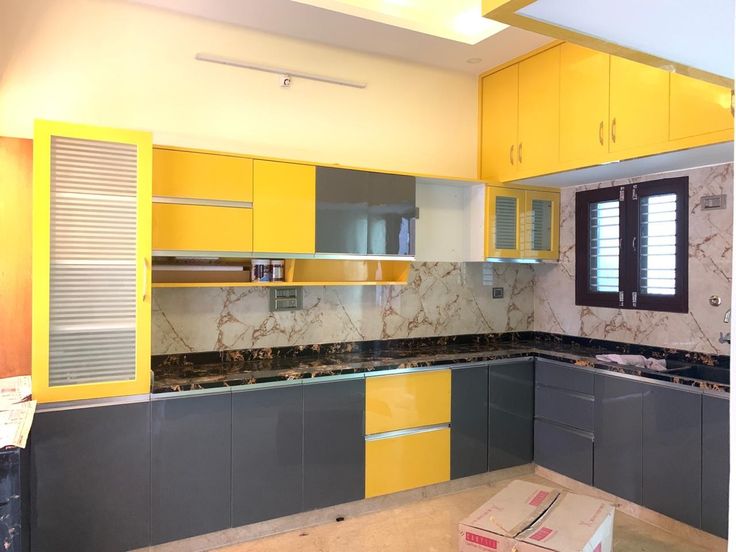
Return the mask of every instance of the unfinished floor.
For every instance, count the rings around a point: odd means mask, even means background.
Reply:
[[[365,514],[338,522],[329,523],[218,549],[221,552],[384,552],[455,552],[457,548],[457,532],[458,522],[487,500],[492,494],[505,485],[508,479],[485,484],[452,494],[430,498],[382,511]],[[714,550],[713,542],[703,545],[688,541],[617,510],[615,519],[614,540],[614,552],[713,552],[726,549],[725,545]],[[522,479],[551,485],[555,484],[537,475],[525,475]]]

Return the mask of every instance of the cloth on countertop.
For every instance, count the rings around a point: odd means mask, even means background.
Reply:
[[[603,354],[605,355],[596,355],[596,359],[601,361],[612,362],[618,364],[635,366],[657,371],[666,371],[666,360],[662,359],[647,358],[643,356],[637,355]]]

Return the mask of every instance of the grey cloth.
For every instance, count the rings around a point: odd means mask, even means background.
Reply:
[[[605,355],[596,355],[596,359],[608,362],[612,362],[618,364],[635,366],[657,371],[666,371],[666,361],[662,359],[647,358],[643,356],[637,355],[603,354]]]

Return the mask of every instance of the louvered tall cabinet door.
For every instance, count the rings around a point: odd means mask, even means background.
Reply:
[[[142,132],[118,130],[37,120],[34,137],[33,242],[33,335],[32,368],[34,397],[41,402],[49,402],[148,393],[150,388],[150,273],[151,251],[151,134]]]

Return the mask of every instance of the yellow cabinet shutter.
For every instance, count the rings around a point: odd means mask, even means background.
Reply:
[[[514,65],[486,76],[481,80],[481,179],[497,183],[513,179],[516,172],[517,163],[518,121],[518,65]]]
[[[670,128],[669,139],[676,140],[721,131],[733,129],[734,125],[734,118],[731,112],[732,93],[730,89],[693,78],[674,73],[671,75],[670,104]]]

